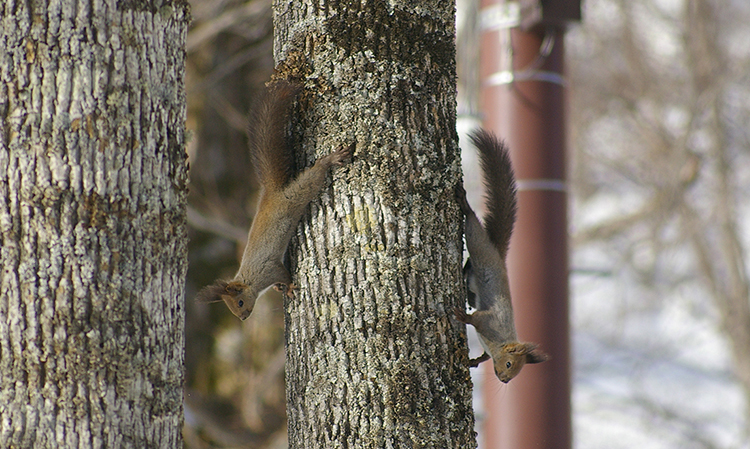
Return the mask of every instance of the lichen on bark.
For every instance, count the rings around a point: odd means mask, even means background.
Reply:
[[[186,265],[185,201],[187,177],[185,154],[184,44],[188,18],[187,7],[177,1],[168,9],[124,9],[114,0],[74,2],[6,2],[0,9],[0,137],[0,244],[2,248],[0,302],[0,445],[19,448],[96,447],[181,447],[184,336],[183,288]]]
[[[452,194],[461,174],[455,122],[455,85],[454,8],[452,2],[366,2],[328,1],[318,2],[275,3],[275,57],[280,64],[278,76],[298,79],[305,88],[298,105],[294,130],[299,166],[306,166],[341,145],[357,142],[352,164],[333,170],[332,184],[311,207],[299,227],[298,238],[292,243],[291,262],[300,290],[295,298],[287,301],[287,389],[290,447],[476,447],[463,328],[449,316],[453,306],[463,303],[461,273],[462,244],[460,215]]]

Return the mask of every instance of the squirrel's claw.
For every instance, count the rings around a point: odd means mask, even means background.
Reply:
[[[294,298],[294,291],[300,289],[296,285],[292,283],[287,285],[283,283],[277,283],[273,285],[273,289],[277,291],[282,292],[286,297],[290,298]]]
[[[333,153],[331,154],[332,160],[332,164],[338,166],[344,165],[344,161],[352,156],[354,152],[356,146],[356,142],[352,142],[351,144],[346,147],[343,146]]]
[[[294,292],[299,289],[299,287],[292,283],[287,286],[285,293],[286,296],[291,299],[294,298],[295,294]]]

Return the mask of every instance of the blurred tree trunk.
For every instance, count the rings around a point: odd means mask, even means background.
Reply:
[[[300,291],[286,304],[287,366],[287,404],[290,448],[365,447],[476,447],[464,328],[452,318],[452,307],[464,303],[461,275],[462,248],[461,219],[454,198],[454,187],[460,179],[460,162],[455,125],[455,91],[454,2],[411,2],[397,4],[326,1],[275,2],[275,7],[275,59],[280,63],[278,76],[301,80],[304,86],[294,131],[300,166],[308,166],[318,157],[352,141],[357,144],[352,164],[332,170],[333,184],[312,204],[309,216],[303,219],[290,258]]]
[[[18,448],[181,448],[184,321],[183,294],[186,259],[185,203],[187,176],[184,147],[185,140],[184,49],[189,13],[186,1],[93,0],[84,2],[9,1],[0,5],[0,231],[1,260],[0,313],[0,446]]]

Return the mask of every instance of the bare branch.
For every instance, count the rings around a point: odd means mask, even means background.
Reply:
[[[186,48],[188,52],[191,52],[212,39],[220,33],[225,31],[234,26],[247,21],[251,22],[270,12],[270,0],[251,0],[241,6],[226,11],[222,14],[209,21],[204,22],[195,28],[190,30],[187,40]]]
[[[205,216],[189,205],[187,211],[187,217],[188,225],[195,229],[215,234],[219,236],[235,242],[241,246],[245,244],[247,237],[247,230],[242,228],[236,227],[225,221],[214,217]]]

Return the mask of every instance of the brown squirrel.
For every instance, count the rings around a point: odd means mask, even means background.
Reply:
[[[352,155],[355,145],[351,144],[317,160],[315,164],[292,179],[294,159],[292,149],[286,136],[291,106],[301,87],[286,81],[276,81],[269,85],[269,92],[259,112],[256,127],[248,130],[252,136],[251,153],[262,189],[257,212],[252,223],[240,267],[232,281],[219,280],[199,292],[196,301],[206,303],[224,301],[233,314],[244,321],[251,314],[257,297],[268,288],[272,287],[292,298],[294,286],[289,272],[282,263],[288,244],[308,204],[321,192],[329,169],[333,166],[340,166]]]
[[[537,344],[518,341],[514,321],[506,263],[506,257],[517,211],[517,194],[513,170],[507,148],[492,133],[479,129],[470,135],[471,141],[479,151],[485,186],[487,193],[486,199],[487,211],[483,228],[468,202],[464,188],[459,184],[456,190],[457,201],[465,217],[465,236],[470,257],[464,268],[464,276],[467,284],[469,304],[478,310],[469,315],[462,309],[456,308],[454,312],[457,319],[476,328],[485,352],[479,358],[470,360],[470,366],[474,367],[492,357],[495,373],[500,381],[507,383],[517,375],[526,363],[539,363],[548,359],[548,355],[537,349]]]

